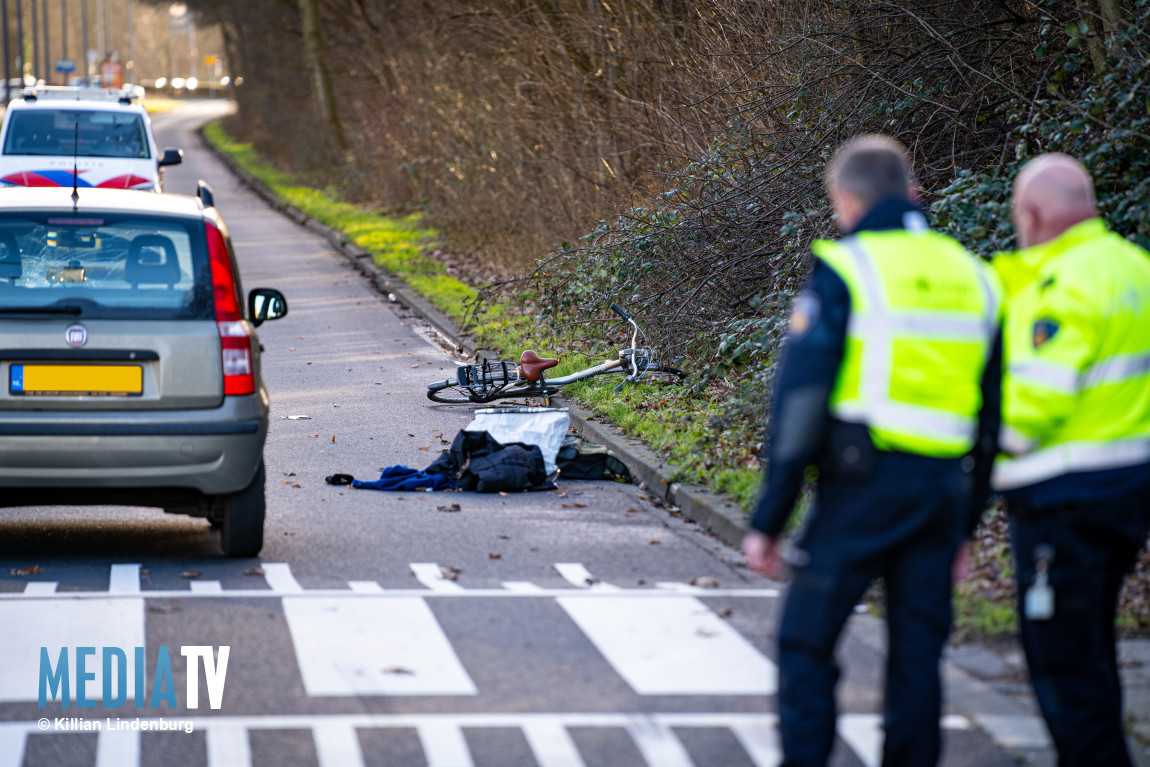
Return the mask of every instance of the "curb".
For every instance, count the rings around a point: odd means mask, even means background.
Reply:
[[[685,486],[674,479],[675,468],[639,440],[627,437],[578,404],[562,398],[562,404],[569,409],[572,425],[580,435],[609,447],[622,459],[636,480],[647,487],[647,492],[679,510],[683,518],[695,523],[728,545],[738,547],[745,531],[744,513],[728,499],[698,486]],[[302,226],[323,237],[360,272],[371,280],[382,293],[394,295],[396,302],[411,310],[432,326],[439,335],[459,352],[474,355],[477,342],[464,333],[446,316],[397,277],[376,267],[370,253],[348,241],[344,234],[308,217],[300,210],[283,202],[274,192],[215,147],[204,135],[202,126],[197,132],[203,145],[226,165],[237,178],[271,206]]]

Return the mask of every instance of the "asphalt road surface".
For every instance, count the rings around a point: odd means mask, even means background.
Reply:
[[[4,510],[0,528],[0,767],[130,767],[136,765],[239,767],[267,765],[489,767],[776,765],[774,628],[779,602],[776,585],[747,574],[730,550],[647,502],[640,488],[604,482],[564,482],[559,492],[507,495],[388,493],[327,486],[323,477],[339,471],[373,479],[387,465],[425,466],[470,419],[468,407],[434,406],[424,397],[427,382],[449,376],[455,363],[404,310],[388,303],[318,237],[266,207],[203,148],[193,129],[227,107],[218,103],[191,104],[155,118],[159,144],[184,147],[186,163],[166,172],[167,191],[190,193],[198,177],[209,180],[232,234],[246,288],[273,285],[289,298],[290,315],[259,328],[272,420],[266,449],[268,513],[265,547],[257,560],[224,559],[208,523],[151,509],[54,507]],[[878,764],[881,656],[847,640],[836,765]],[[957,711],[947,719],[947,766],[1013,763]],[[41,648],[69,648],[73,701],[38,706]],[[212,647],[212,675],[200,659],[193,664],[197,707],[188,692],[189,659],[180,648]],[[80,661],[87,662],[86,708],[76,699]],[[690,586],[700,578],[712,578],[718,589]],[[137,674],[135,648],[142,647],[143,671]]]

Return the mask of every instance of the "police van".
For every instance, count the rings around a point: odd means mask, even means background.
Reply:
[[[0,132],[0,187],[90,187],[162,191],[162,167],[182,163],[182,151],[169,147],[158,153],[148,113],[136,100],[137,91],[128,85],[124,90],[42,86],[26,90],[23,97],[9,103]]]

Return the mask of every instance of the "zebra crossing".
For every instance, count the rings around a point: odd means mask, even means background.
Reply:
[[[377,581],[349,580],[344,588],[303,588],[286,563],[263,563],[261,585],[225,589],[219,581],[191,580],[180,588],[142,589],[139,564],[112,564],[106,590],[61,591],[53,581],[29,581],[22,591],[0,591],[0,658],[5,659],[0,681],[0,704],[33,703],[37,689],[37,662],[41,646],[53,657],[59,648],[81,646],[143,647],[148,642],[146,601],[270,600],[282,611],[303,690],[309,700],[356,700],[373,696],[392,699],[456,696],[461,700],[483,697],[484,688],[461,658],[455,640],[431,606],[436,600],[542,600],[558,607],[557,620],[565,616],[634,696],[681,696],[754,702],[778,691],[775,664],[707,604],[714,597],[775,599],[779,591],[765,588],[708,589],[686,583],[659,582],[650,587],[624,588],[598,580],[580,563],[555,563],[554,569],[567,585],[558,587],[522,581],[503,581],[498,588],[467,588],[434,562],[410,563],[418,588],[385,588]],[[629,763],[666,767],[714,764],[692,752],[691,739],[701,732],[722,733],[754,767],[776,766],[780,759],[773,714],[755,711],[639,712],[394,713],[390,713],[203,715],[196,711],[164,716],[191,723],[192,738],[202,739],[204,759],[188,763],[210,767],[249,767],[259,755],[260,731],[303,731],[309,733],[319,767],[358,767],[366,764],[364,744],[376,733],[414,732],[428,767],[478,767],[472,752],[477,731],[517,732],[536,767],[589,767],[608,763],[586,743],[585,733],[616,732],[636,755]],[[159,720],[154,709],[132,709],[142,715],[139,730],[103,729],[95,733],[95,767],[135,767]],[[879,715],[846,713],[839,718],[839,736],[859,764],[878,765],[882,741]],[[39,738],[65,735],[32,720],[0,722],[0,767],[34,767],[24,759]],[[970,720],[951,715],[942,724],[955,733],[974,731]],[[98,691],[104,681],[97,665],[88,684]]]
[[[206,767],[253,767],[252,732],[305,730],[312,738],[318,767],[364,767],[365,761],[362,736],[375,730],[415,729],[428,767],[476,767],[468,740],[469,733],[481,730],[518,730],[523,736],[537,767],[588,767],[588,761],[571,736],[581,730],[609,728],[624,732],[648,767],[700,767],[684,745],[678,732],[688,729],[724,729],[734,736],[753,767],[777,767],[781,759],[774,714],[754,713],[483,713],[475,714],[368,714],[285,716],[279,715],[199,717],[179,719],[191,729],[190,737],[203,737],[206,742]],[[881,762],[881,717],[876,714],[846,714],[839,716],[838,733],[863,767],[876,767]],[[103,730],[98,732],[94,767],[129,767],[140,764],[141,740],[155,736],[151,731]],[[20,767],[24,762],[28,740],[42,730],[37,721],[0,722],[0,767]],[[973,725],[963,716],[945,716],[942,729],[954,732],[970,731]],[[152,720],[142,719],[142,730],[148,730]]]

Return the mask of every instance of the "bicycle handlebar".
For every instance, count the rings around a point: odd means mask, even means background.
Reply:
[[[623,319],[630,322],[631,316],[616,304],[612,302],[609,307]]]

